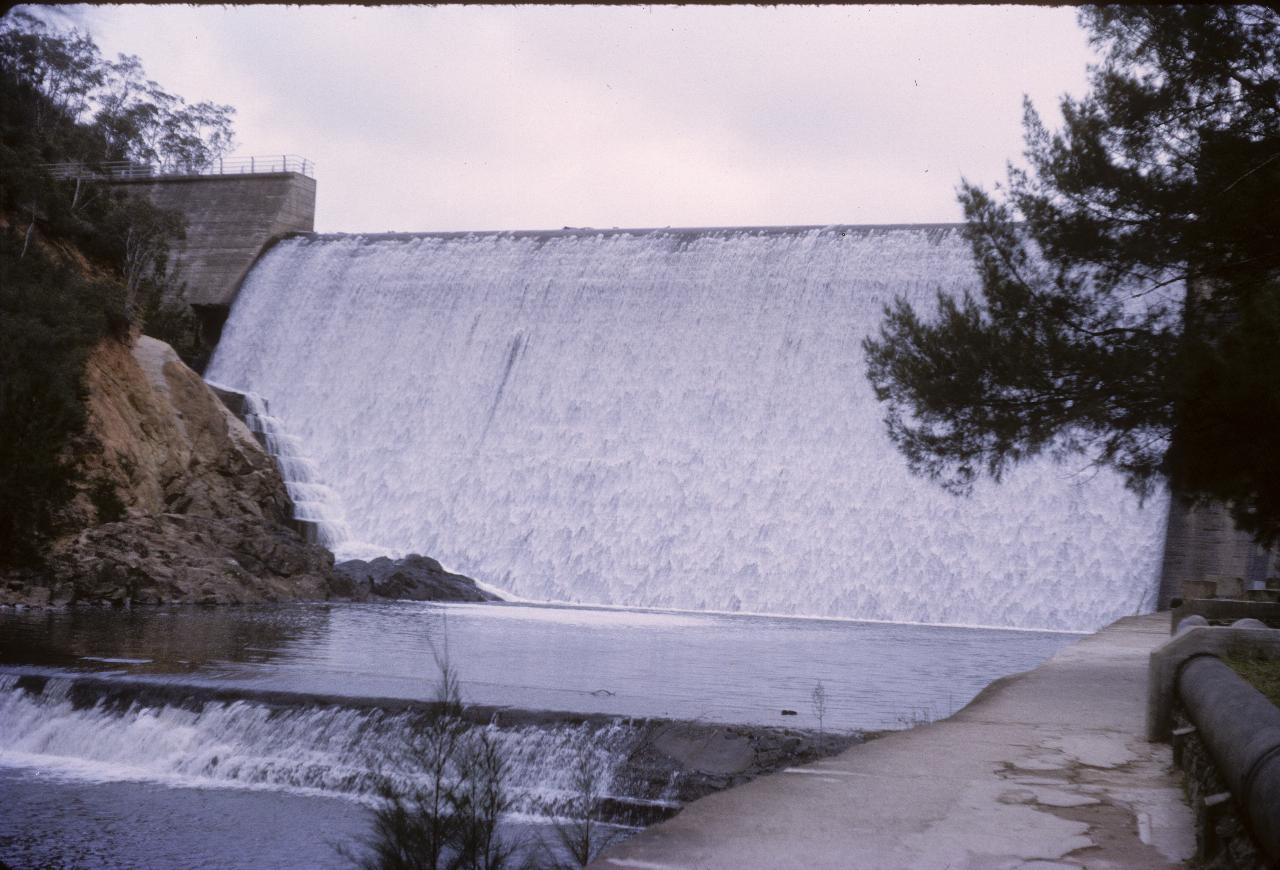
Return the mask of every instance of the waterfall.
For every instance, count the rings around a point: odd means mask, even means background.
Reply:
[[[977,286],[968,244],[955,227],[805,228],[297,237],[279,243],[253,267],[235,303],[209,371],[213,379],[270,397],[345,505],[352,537],[388,552],[428,552],[448,566],[529,599],[905,621],[1087,630],[1152,606],[1166,507],[1163,495],[1142,505],[1111,472],[1039,459],[962,499],[910,474],[887,437],[865,374],[861,338],[877,329],[885,305],[901,294],[918,305]]]
[[[278,706],[243,700],[203,700],[195,696],[176,704],[119,694],[97,696],[65,676],[22,682],[16,675],[0,673],[0,764],[61,771],[82,779],[105,781],[148,781],[190,787],[230,787],[331,795],[372,803],[382,776],[401,788],[421,783],[421,760],[397,751],[422,724],[422,713],[329,705]],[[488,730],[507,763],[506,785],[513,800],[511,811],[525,816],[563,816],[579,797],[574,779],[585,756],[597,772],[599,790],[619,823],[650,820],[655,813],[669,815],[677,806],[668,796],[671,784],[655,793],[653,784],[621,771],[643,734],[639,727],[623,721],[513,726],[477,725]]]
[[[325,484],[313,459],[303,453],[301,439],[288,433],[282,420],[270,414],[267,399],[251,391],[245,391],[245,423],[250,430],[260,437],[267,452],[275,459],[294,509],[294,519],[310,524],[315,528],[316,542],[340,553],[351,544],[351,535],[340,499],[335,491]]]

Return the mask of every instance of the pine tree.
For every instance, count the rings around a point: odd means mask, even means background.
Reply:
[[[1280,416],[1280,12],[1260,6],[1102,7],[1083,8],[1079,17],[1101,59],[1089,68],[1090,91],[1083,99],[1062,98],[1062,129],[1050,132],[1029,102],[1024,106],[1025,170],[1009,166],[1007,185],[991,193],[963,181],[960,196],[980,278],[979,291],[956,298],[938,297],[936,311],[922,312],[899,300],[887,310],[879,335],[865,340],[869,379],[885,408],[889,434],[915,470],[963,493],[984,473],[998,479],[1010,466],[1036,455],[1080,456],[1123,473],[1132,488],[1144,494],[1163,481],[1194,502],[1228,502],[1238,524],[1264,542],[1280,540],[1280,468],[1274,449]]]

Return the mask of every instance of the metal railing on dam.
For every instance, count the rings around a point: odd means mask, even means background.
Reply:
[[[92,163],[77,162],[45,164],[44,168],[56,178],[103,178],[113,180],[124,180],[192,176],[246,175],[264,174],[295,173],[314,179],[316,164],[307,158],[292,154],[278,154],[221,158],[199,165],[186,164],[160,165],[128,161],[112,161]]]

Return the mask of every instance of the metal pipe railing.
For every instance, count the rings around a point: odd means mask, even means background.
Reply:
[[[293,153],[222,158],[218,158],[201,165],[180,164],[174,165],[159,165],[129,161],[110,161],[95,163],[69,163],[45,164],[43,168],[56,178],[64,179],[73,178],[138,179],[183,176],[266,174],[291,172],[314,178],[315,162]]]
[[[1280,862],[1280,709],[1213,654],[1200,654],[1185,661],[1177,674],[1178,695],[1228,789],[1247,815],[1251,831],[1271,861]]]

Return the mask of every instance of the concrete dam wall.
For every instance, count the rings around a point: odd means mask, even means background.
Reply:
[[[145,196],[156,205],[185,213],[189,224],[187,237],[175,253],[180,280],[185,283],[185,298],[200,315],[207,347],[216,347],[224,323],[243,284],[266,247],[283,235],[313,232],[316,180],[296,171],[120,179],[111,182]],[[471,280],[485,281],[483,259],[493,256],[479,240],[504,240],[497,246],[526,245],[529,266],[539,263],[535,252],[556,251],[561,259],[574,249],[583,253],[582,273],[570,275],[551,274],[524,278],[524,290],[504,301],[493,287],[485,293],[491,305],[527,306],[528,285],[554,280],[581,287],[591,283],[585,272],[605,268],[604,261],[621,248],[605,240],[661,236],[662,244],[648,246],[627,269],[633,276],[636,270],[651,268],[666,274],[679,263],[660,253],[717,245],[746,236],[756,239],[757,252],[746,259],[782,257],[778,249],[809,245],[817,228],[693,229],[585,231],[573,230],[527,233],[455,233],[348,236],[311,236],[311,241],[297,240],[302,247],[289,257],[302,265],[301,251],[320,251],[314,245],[322,242],[329,250],[361,248],[365,255],[387,257],[392,250],[417,251],[429,242],[435,253],[414,265],[423,269],[462,269],[459,258],[474,260],[466,269],[476,275],[451,288],[460,294],[456,300],[436,303],[444,309],[422,324],[426,342],[433,330],[449,328],[442,318],[479,288],[468,286]],[[1155,544],[1159,578],[1157,597],[1162,606],[1180,594],[1184,581],[1223,576],[1258,582],[1274,570],[1275,558],[1235,529],[1223,509],[1188,509],[1174,499],[1170,502],[1162,541]],[[893,262],[886,274],[874,277],[876,304],[905,283],[947,284],[972,280],[962,263],[968,257],[953,227],[942,226],[833,228],[838,235],[881,239],[881,245],[899,246],[910,236],[925,242],[925,250],[948,251],[944,274],[925,274],[937,256],[926,257],[919,263]],[[388,280],[399,285],[408,278],[396,268],[381,274],[353,271],[357,284],[342,279],[329,288],[332,298],[294,298],[298,293],[285,287],[285,275],[275,275],[276,265],[269,260],[262,264],[263,280],[276,286],[270,290],[257,292],[252,316],[279,316],[283,320],[274,327],[258,323],[260,330],[285,329],[290,319],[282,309],[268,314],[261,293],[276,294],[297,304],[325,308],[332,303],[342,307],[351,295],[373,292],[363,287],[366,281]],[[902,608],[870,603],[853,607],[823,606],[821,612],[859,612],[880,617],[905,615],[927,619],[982,618],[975,597],[975,609],[962,616],[948,607]],[[730,609],[745,604],[743,597],[731,592],[718,601],[714,596],[689,601],[669,590],[652,601],[688,603]],[[508,376],[528,351],[526,329],[515,322],[505,365]],[[528,592],[572,599],[580,598],[562,579]],[[264,385],[278,394],[268,396],[277,407],[295,401],[296,386],[284,383]],[[1149,601],[1145,567],[1132,566],[1136,595]],[[351,257],[330,255],[325,259],[332,268],[345,273],[354,266]],[[797,260],[791,264],[801,285],[812,283],[814,276],[803,274],[812,264]],[[384,545],[429,546],[426,542],[413,543],[411,533],[401,542],[395,534],[385,538]],[[487,417],[495,417],[507,386],[504,379]],[[408,295],[398,301],[407,309],[418,305],[417,294],[405,286]],[[1063,625],[1072,623],[1070,618],[1046,617],[1040,624]],[[460,561],[475,564],[474,570],[494,569],[473,556]],[[675,275],[667,279],[684,286],[698,277]],[[785,278],[775,274],[767,279],[784,293]],[[843,278],[834,272],[821,279],[827,286]],[[425,291],[438,283],[423,277],[418,290]],[[777,605],[757,599],[753,606],[777,609]],[[1058,545],[1045,539],[1034,544],[1040,548]],[[315,275],[310,279],[328,284],[328,275]],[[860,383],[860,373],[849,369],[849,378]],[[1050,584],[1053,595],[1061,596],[1062,586]],[[874,407],[867,409],[868,419],[879,419]],[[508,281],[512,277],[494,273],[493,280]],[[476,530],[459,527],[454,532],[467,535]],[[516,565],[506,564],[500,573],[516,571]],[[597,253],[586,255],[586,245],[596,245]],[[371,528],[365,536],[382,540]],[[486,312],[477,310],[477,326]],[[337,328],[358,325],[358,317],[350,323]],[[636,282],[620,275],[621,283]],[[325,469],[325,473],[339,473],[340,469]],[[875,313],[867,310],[868,324]],[[710,260],[706,268],[718,268]],[[242,322],[241,333],[250,327]]]
[[[270,248],[245,280],[208,373],[214,381],[262,395],[342,503],[351,534],[336,550],[427,551],[454,569],[533,600],[1085,631],[1154,606],[1166,514],[1163,497],[1141,506],[1116,475],[1042,460],[1019,467],[1000,485],[983,481],[972,498],[956,498],[910,472],[887,436],[866,375],[860,339],[879,325],[883,306],[900,293],[927,307],[937,294],[975,289],[977,279],[967,241],[956,226],[833,227],[294,236]]]

